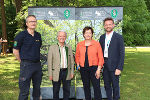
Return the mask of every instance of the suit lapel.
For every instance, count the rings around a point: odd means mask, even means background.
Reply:
[[[65,46],[66,53],[67,61],[67,76],[68,74],[68,66],[69,68],[68,63],[68,46]],[[66,76],[66,78],[67,78],[67,77]]]
[[[109,45],[109,47],[110,49],[112,44],[113,44],[115,37],[115,33],[114,31]]]
[[[65,46],[66,53],[67,61],[67,65],[68,63],[68,48],[69,47]]]
[[[103,37],[103,52],[104,54],[105,46],[105,42],[106,32]]]
[[[58,54],[57,57],[59,57],[59,61],[61,61],[61,55],[59,45],[57,43],[56,54]]]

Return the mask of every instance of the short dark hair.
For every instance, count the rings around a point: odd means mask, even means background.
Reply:
[[[91,30],[92,34],[92,36],[94,32],[92,27],[86,26],[83,30],[83,36],[85,32],[85,31],[90,30]]]
[[[29,17],[33,17],[36,18],[36,16],[34,15],[29,15],[27,16],[25,21],[27,22],[27,21]]]
[[[109,17],[108,17],[104,19],[103,23],[104,25],[106,21],[111,20],[114,24],[114,22],[113,18]]]

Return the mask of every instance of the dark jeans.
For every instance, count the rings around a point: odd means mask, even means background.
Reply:
[[[67,70],[62,71],[64,70],[60,70],[59,79],[58,81],[52,81],[53,85],[53,100],[59,100],[59,92],[61,84],[62,81],[63,85],[63,100],[69,100],[70,92],[70,88],[71,80],[66,80],[67,74]]]
[[[97,66],[93,66],[91,67],[80,67],[81,78],[82,80],[84,89],[85,97],[86,100],[91,100],[92,98],[91,97],[90,82],[91,81],[93,86],[94,92],[94,100],[102,100],[101,92],[100,87],[100,79],[97,79],[95,75],[97,68]]]
[[[42,71],[41,64],[40,62],[36,63],[27,62],[23,61],[21,61],[20,65],[20,69],[19,84],[20,92],[18,100],[28,100],[28,98],[30,86],[31,79],[32,79],[33,89],[33,94],[32,92],[33,100],[39,100],[40,96],[40,88],[42,77]]]
[[[103,73],[104,84],[107,96],[108,100],[119,100],[120,96],[119,81],[119,75],[115,75],[115,71],[109,71],[107,67],[108,66],[107,61],[106,59],[105,61]],[[112,90],[113,92],[113,97],[112,94]]]

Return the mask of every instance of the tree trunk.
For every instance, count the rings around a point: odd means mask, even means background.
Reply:
[[[15,0],[16,9],[16,13],[17,13],[21,10],[22,4],[22,0]]]
[[[2,27],[2,35],[3,39],[7,39],[6,28],[6,22],[5,11],[4,4],[4,0],[0,0],[1,9],[1,13]]]
[[[16,16],[17,14],[18,13],[19,13],[22,7],[22,0],[15,0],[16,10]],[[23,20],[25,19],[21,19],[17,21],[17,27],[23,29],[24,29],[24,21]]]
[[[4,4],[4,0],[0,0],[1,11],[1,15],[2,25],[2,38],[7,40],[6,27],[6,22],[5,11]],[[6,53],[6,49],[7,45],[7,43],[5,43],[6,45],[4,45],[4,42],[3,44],[4,46],[3,47],[3,53]]]

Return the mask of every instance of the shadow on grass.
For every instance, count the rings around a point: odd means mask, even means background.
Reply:
[[[122,73],[120,88],[121,96],[121,100],[150,100],[146,98],[150,98],[149,92],[150,90],[150,84],[149,86],[150,80],[149,81],[150,73],[149,67],[150,63],[149,61],[150,57],[150,52],[146,51],[128,51],[127,53],[126,51],[125,60],[124,69]]]
[[[0,56],[1,61],[0,62],[0,100],[17,100],[18,95],[19,93],[18,84],[19,70],[20,72],[19,65],[19,64],[15,59],[12,54],[10,54],[6,56]]]

